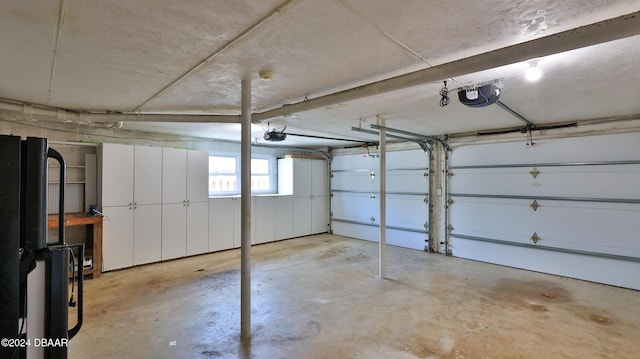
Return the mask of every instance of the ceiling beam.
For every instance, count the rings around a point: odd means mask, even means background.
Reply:
[[[266,23],[270,19],[281,12],[286,7],[296,0],[286,0],[270,12],[229,41],[209,55],[197,64],[166,85],[130,112],[136,112],[141,111],[142,107],[184,79],[188,77],[212,61],[225,51],[233,46]]]
[[[291,104],[287,104],[274,109],[254,114],[253,118],[255,122],[311,110],[412,87],[491,69],[502,66],[594,45],[633,36],[640,35],[640,11],[629,14],[513,45],[495,50],[383,80],[341,91],[331,94]]]

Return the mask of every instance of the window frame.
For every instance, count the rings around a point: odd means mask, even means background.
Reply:
[[[211,176],[216,174],[209,169],[209,177],[208,181],[209,185],[208,189],[209,197],[224,197],[240,195],[241,193],[241,185],[240,181],[241,173],[240,165],[241,157],[239,153],[219,152],[210,152],[208,157],[229,157],[235,159],[235,172],[227,175],[236,177],[237,190],[233,191],[224,191],[212,192],[211,189],[210,182]],[[277,189],[276,178],[277,180],[276,174],[277,170],[274,165],[275,163],[275,156],[259,154],[256,155],[252,155],[251,159],[268,160],[268,175],[256,175],[259,176],[268,176],[269,180],[269,188],[265,190],[251,190],[252,195],[255,194],[275,194]]]

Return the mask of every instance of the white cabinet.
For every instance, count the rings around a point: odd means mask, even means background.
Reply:
[[[103,144],[101,150],[102,172],[102,189],[101,194],[102,208],[105,215],[103,227],[103,270],[107,271],[161,260],[160,253],[161,234],[158,225],[161,220],[160,204],[161,200],[162,149],[156,147],[109,144]]]
[[[311,222],[312,215],[311,200],[310,196],[304,197],[293,197],[293,236],[296,237],[303,236],[311,234]]]
[[[159,261],[161,260],[161,228],[160,224],[161,218],[161,204],[154,204],[152,205],[139,205],[134,210],[133,235],[133,265],[137,265]]]
[[[208,233],[208,153],[204,151],[189,151],[181,149],[163,148],[162,165],[162,260],[169,259],[208,252]]]
[[[187,220],[186,225],[187,251],[187,255],[193,255],[209,252],[209,241],[208,234],[209,230],[208,215],[208,201],[204,202],[191,202],[187,204]]]
[[[209,200],[209,250],[212,251],[224,250],[234,248],[239,248],[241,245],[241,199],[238,197],[222,197],[220,198],[213,198]],[[256,213],[255,214],[256,202],[255,197],[252,197],[251,202],[252,221],[251,226],[252,245],[256,242],[256,227],[255,223]]]
[[[291,157],[278,160],[279,174],[278,182],[280,194],[293,194],[293,224],[292,233],[294,237],[327,232],[329,219],[328,172],[327,161],[321,160]]]
[[[209,200],[209,251],[219,251],[234,248],[234,234],[235,226],[234,222],[235,214],[235,198],[213,198]]]
[[[275,240],[281,240],[294,237],[293,234],[293,196],[276,196],[274,199],[274,203],[273,212],[277,214],[277,218],[275,221]]]
[[[208,153],[204,151],[190,151],[178,149],[131,145],[103,144],[100,151],[102,179],[101,194],[102,209],[105,214],[103,229],[103,270],[107,271],[142,264],[189,255],[208,252]]]
[[[253,238],[252,243],[259,244],[274,241],[276,237],[276,219],[280,214],[276,215],[274,210],[275,202],[275,198],[272,196],[257,196],[255,199],[255,211],[252,215],[256,227],[255,238]]]
[[[128,206],[114,206],[112,207],[103,207],[102,211],[104,216],[103,221],[103,271],[107,271],[122,268],[128,267],[133,265],[133,217],[132,212]]]

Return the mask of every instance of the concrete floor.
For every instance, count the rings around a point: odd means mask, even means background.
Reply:
[[[253,247],[252,340],[243,344],[239,338],[239,249],[107,273],[101,278],[87,281],[85,288],[85,320],[82,330],[70,343],[69,358],[617,358],[640,358],[640,292],[581,281],[393,247],[387,250],[388,280],[377,280],[377,244],[333,235],[317,235]]]

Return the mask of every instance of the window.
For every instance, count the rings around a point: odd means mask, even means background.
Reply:
[[[237,170],[238,166],[236,157],[219,156],[209,156],[209,191],[210,195],[221,194],[230,194],[238,192],[238,172]]]
[[[251,188],[252,192],[269,192],[271,188],[270,162],[269,159],[265,159],[251,158]]]
[[[240,194],[240,160],[238,155],[217,155],[209,157],[209,193],[211,196],[220,195],[229,195]],[[269,193],[273,192],[273,176],[271,168],[272,159],[268,158],[252,158],[251,163],[251,187],[252,193]]]

